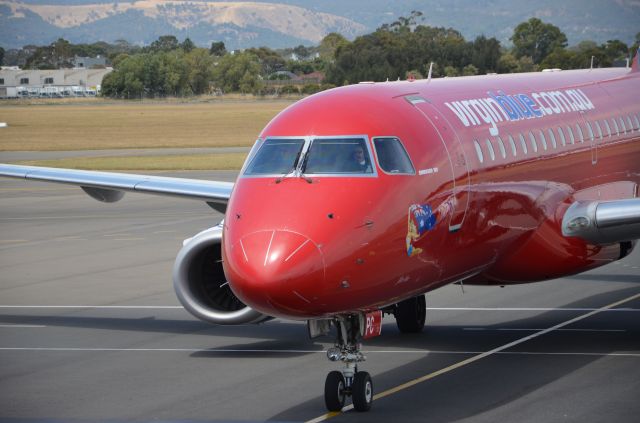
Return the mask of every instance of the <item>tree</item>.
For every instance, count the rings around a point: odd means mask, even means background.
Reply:
[[[476,68],[473,64],[469,64],[463,68],[462,73],[463,76],[468,76],[477,75],[479,71],[477,67]]]
[[[574,69],[577,60],[576,56],[577,56],[576,52],[561,48],[556,48],[542,61],[541,66],[542,69]]]
[[[192,93],[198,95],[208,92],[210,84],[213,79],[213,58],[206,49],[200,48],[196,48],[188,53],[185,57],[186,64],[189,70],[189,83]]]
[[[111,73],[103,79],[102,87],[103,95],[113,97],[132,98],[163,96],[189,95],[193,93],[191,77],[199,75],[197,71],[201,68],[187,59],[184,52],[180,49],[172,51],[137,54],[122,58]]]
[[[325,36],[321,41],[319,47],[319,51],[320,57],[324,60],[328,62],[333,62],[335,59],[336,51],[341,47],[348,44],[348,40],[340,34],[333,32]]]
[[[592,58],[593,58],[593,67],[607,67],[611,66],[612,62],[607,56],[605,52],[604,46],[598,46],[596,42],[589,40],[585,40],[570,49],[571,51],[575,52],[575,59],[573,68],[577,69],[582,68],[590,68]]]
[[[378,29],[383,31],[400,32],[411,32],[412,28],[416,27],[418,19],[423,20],[423,13],[415,10],[410,13],[409,17],[399,17],[397,20],[390,24],[384,24]]]
[[[484,74],[490,72],[496,72],[498,68],[498,62],[501,56],[500,43],[495,37],[487,38],[482,35],[476,38],[471,44],[471,64],[477,68],[477,73]]]
[[[618,60],[623,60],[628,57],[630,52],[628,47],[623,41],[617,40],[608,40],[603,46],[604,52],[608,59],[612,62]]]
[[[299,59],[303,60],[307,58],[310,54],[310,49],[302,45],[299,45],[293,48],[293,52]]]
[[[150,50],[155,51],[169,51],[177,49],[179,47],[179,43],[176,37],[172,35],[159,36],[158,40],[154,41],[150,46]]]
[[[258,58],[261,66],[260,75],[267,76],[277,71],[284,70],[286,66],[284,58],[279,54],[275,51],[267,47],[262,47],[258,48],[251,48],[244,51],[254,55]]]
[[[1,47],[0,48],[0,65],[3,65],[4,63],[5,49]]]
[[[258,57],[251,53],[247,52],[242,52],[233,55],[229,54],[222,57],[213,71],[213,79],[217,86],[226,92],[240,91],[242,83],[242,89],[246,92],[252,88],[259,88],[258,76],[260,72],[261,68]]]
[[[35,69],[49,69],[68,68],[73,66],[72,62],[74,57],[70,43],[64,39],[60,38],[48,46],[42,47],[37,47],[31,56],[26,60],[26,68]]]
[[[187,37],[183,42],[181,45],[182,50],[186,53],[190,52],[196,47],[194,43]]]
[[[224,42],[220,41],[221,42],[213,42],[212,41],[211,46],[209,51],[211,55],[216,56],[222,56],[226,54],[227,53],[226,48]]]
[[[563,48],[567,46],[567,39],[565,34],[557,27],[551,24],[547,24],[536,18],[532,18],[527,21],[520,23],[515,29],[513,35],[510,39],[514,45],[514,54],[518,59],[524,56],[531,57],[534,64],[538,64],[542,62],[546,56],[554,50],[559,47]]]

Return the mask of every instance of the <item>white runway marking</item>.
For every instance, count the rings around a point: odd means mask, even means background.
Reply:
[[[467,327],[462,330],[471,331],[540,331],[545,329],[543,328],[495,328],[473,327]],[[558,331],[564,331],[587,332],[626,332],[626,329],[588,329],[574,328],[576,329],[568,328],[564,328],[562,329],[558,329]]]
[[[75,308],[82,309],[90,308],[103,309],[181,309],[184,307],[176,306],[161,305],[157,306],[149,305],[133,305],[129,306],[109,305],[0,305],[0,309],[5,308],[41,308],[45,309],[50,308],[67,308],[71,309]],[[433,307],[426,310],[435,311],[479,311],[498,312],[502,311],[506,312],[529,311],[551,311],[574,312],[587,312],[601,310],[597,308],[507,308],[475,308],[471,307],[467,308],[457,307]],[[613,308],[611,309],[602,310],[599,312],[640,312],[640,308]]]
[[[523,311],[554,311],[577,312],[587,312],[601,310],[597,308],[565,308],[561,307],[555,308],[531,307],[522,307],[518,308],[510,307],[494,308],[484,307],[486,308],[478,307],[427,307],[427,310],[438,311],[512,311],[516,312]],[[619,312],[635,312],[640,311],[638,308],[616,308],[603,310],[601,312],[610,312],[614,311]]]
[[[183,309],[183,306],[143,306],[139,305],[131,306],[107,305],[0,305],[0,309],[6,308],[7,309],[81,309],[155,309]]]
[[[47,326],[43,325],[37,325],[9,324],[0,324],[0,328],[44,328]]]
[[[261,354],[266,353],[277,353],[288,354],[292,353],[309,354],[317,353],[326,354],[326,350],[268,349],[213,349],[191,348],[114,348],[52,347],[0,347],[0,351],[30,351],[53,352],[136,352],[151,353],[155,352],[200,353],[240,353],[244,354],[249,353]],[[636,353],[632,352],[624,353],[592,352],[556,352],[534,351],[501,351],[494,354],[499,355],[530,355],[559,356],[581,356],[612,357],[636,357],[640,358],[640,352]],[[466,351],[444,350],[361,350],[366,354],[415,354],[426,355],[430,354],[449,355],[470,355],[485,354],[490,351]]]

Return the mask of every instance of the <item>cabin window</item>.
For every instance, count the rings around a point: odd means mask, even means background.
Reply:
[[[598,121],[597,120],[595,121],[596,131],[599,139],[602,139],[603,137],[603,132],[600,125]]]
[[[569,126],[567,126],[567,130],[569,135],[570,144],[573,145],[575,144],[575,138],[571,127]]]
[[[524,154],[527,155],[528,153],[528,151],[524,136],[520,133],[519,134],[519,140]]]
[[[495,153],[492,145],[489,139],[486,139],[485,142],[487,146],[487,148],[489,152],[490,157],[492,161],[495,160]]]
[[[374,144],[379,166],[385,173],[394,174],[415,174],[415,170],[407,153],[400,140],[394,137],[386,137],[382,138],[374,138]]]
[[[373,167],[371,159],[365,139],[361,138],[320,138],[312,141],[302,161],[301,168],[301,172],[305,174],[373,174]],[[384,156],[385,165],[390,163],[393,152],[385,148],[381,155]],[[380,163],[384,161],[379,158]]]
[[[589,137],[591,141],[594,141],[594,133],[591,125],[590,122],[587,121],[586,124],[588,132]]]
[[[611,128],[609,124],[608,120],[604,119],[603,120],[609,139],[612,135],[612,133]]]
[[[535,154],[538,150],[537,142],[536,141],[535,137],[532,132],[529,132],[529,137],[532,149]]]
[[[508,139],[512,153],[512,154],[515,158],[517,154],[517,151],[515,143],[513,138],[509,133],[508,138]]]
[[[630,116],[627,116],[627,121],[630,133],[631,132],[632,132],[634,128],[632,123],[631,118]]]
[[[618,120],[620,125],[621,131],[621,133],[625,133],[627,130],[625,126],[625,124],[621,116],[620,118],[619,116]]]
[[[285,175],[295,170],[300,155],[305,142],[305,139],[268,139],[261,146],[247,167],[244,175]]]
[[[551,141],[552,146],[555,150],[557,148],[557,144],[555,136],[553,131],[550,127],[548,130],[548,134]]]
[[[616,135],[619,135],[620,133],[619,129],[618,124],[615,118],[611,118],[615,132]]]
[[[584,143],[584,135],[582,129],[579,124],[576,124],[576,128],[579,140],[580,143]]]
[[[506,157],[506,152],[504,144],[501,138],[498,136],[497,138],[499,150],[502,157],[504,160]]]
[[[566,146],[566,139],[563,131],[561,127],[558,127],[557,130],[558,134],[560,138],[561,144],[563,147]]]
[[[542,130],[538,130],[539,133],[543,148],[546,152],[547,148],[547,144],[546,139]]]
[[[478,159],[480,163],[483,163],[483,159],[484,161],[482,150],[480,145],[477,140],[474,140],[474,145],[477,155]]]

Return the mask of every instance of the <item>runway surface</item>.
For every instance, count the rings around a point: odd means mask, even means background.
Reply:
[[[640,413],[640,249],[623,260],[588,273],[542,283],[501,288],[448,286],[427,295],[428,327],[421,335],[400,335],[392,318],[386,318],[382,336],[364,344],[368,360],[360,367],[372,373],[376,393],[381,394],[370,413],[345,412],[336,416],[325,414],[322,393],[326,373],[338,367],[326,360],[324,351],[333,344],[331,339],[307,340],[305,323],[275,320],[259,326],[217,327],[198,321],[180,308],[173,292],[170,269],[183,240],[218,222],[221,217],[202,202],[129,194],[118,204],[102,205],[83,194],[79,188],[0,179],[0,420],[21,422],[134,421],[286,421],[387,422],[603,421],[636,422]],[[233,172],[182,173],[177,176],[233,180]]]

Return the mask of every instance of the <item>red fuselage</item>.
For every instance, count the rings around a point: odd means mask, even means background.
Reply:
[[[640,180],[640,77],[638,72],[627,69],[588,70],[363,84],[330,90],[299,101],[279,114],[262,132],[254,151],[270,139],[304,138],[309,144],[319,137],[358,137],[366,141],[375,170],[369,175],[277,175],[239,176],[228,206],[223,235],[223,256],[225,273],[235,294],[247,305],[267,315],[301,319],[378,309],[455,281],[499,285],[543,280],[581,272],[620,258],[620,245],[593,246],[578,238],[563,238],[560,225],[565,209],[576,200],[635,198]],[[414,167],[413,174],[388,172],[381,166],[374,140],[380,136],[400,139]]]

